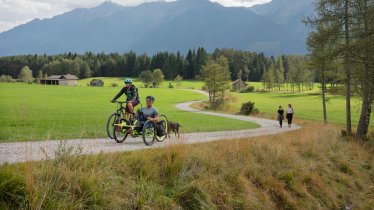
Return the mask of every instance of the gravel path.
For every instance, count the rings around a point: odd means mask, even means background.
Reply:
[[[141,138],[130,138],[121,144],[118,144],[113,140],[107,138],[97,139],[88,139],[68,140],[64,141],[58,140],[23,142],[0,143],[0,164],[42,160],[49,158],[53,158],[56,150],[60,144],[65,144],[67,149],[70,147],[75,149],[80,148],[83,154],[96,154],[101,152],[108,153],[113,152],[130,151],[164,147],[170,144],[190,144],[229,139],[234,139],[278,134],[298,129],[301,127],[294,124],[292,128],[279,128],[277,121],[252,117],[211,112],[202,111],[189,107],[194,102],[184,102],[186,103],[177,104],[177,108],[185,111],[208,115],[218,116],[223,118],[229,118],[256,123],[262,127],[256,129],[233,131],[207,132],[182,134],[179,140],[172,135],[170,140],[166,140],[162,143],[156,143],[150,147],[145,146]],[[206,94],[205,92],[196,90],[198,93]]]

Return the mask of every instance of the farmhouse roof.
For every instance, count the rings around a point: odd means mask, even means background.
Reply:
[[[247,84],[247,83],[241,80],[238,79],[232,82],[232,84],[235,84],[241,82],[245,84],[246,86]]]
[[[74,75],[69,74],[65,75],[52,75],[45,79],[48,80],[78,80],[78,78]]]
[[[74,75],[68,74],[66,75],[62,75],[62,77],[60,79],[75,80],[79,80],[77,79],[79,78]]]
[[[60,79],[61,75],[52,75],[47,78],[47,79],[56,80]]]

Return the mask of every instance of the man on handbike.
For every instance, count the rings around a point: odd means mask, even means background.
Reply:
[[[134,107],[138,105],[140,103],[137,89],[132,83],[132,79],[128,78],[127,77],[124,81],[125,85],[117,95],[113,98],[111,102],[114,103],[115,103],[116,100],[124,94],[127,96],[127,100],[126,101],[127,103],[126,108],[126,112],[132,114],[134,114]]]
[[[143,116],[142,116],[143,120],[148,120],[153,121],[151,122],[157,123],[159,120],[159,115],[157,109],[152,106],[155,100],[156,99],[152,96],[147,96],[146,99],[146,107],[143,108],[139,111],[141,112]],[[138,120],[142,120],[142,119],[140,119]]]
[[[147,120],[151,121],[154,123],[158,123],[159,121],[159,114],[157,109],[153,107],[153,102],[154,104],[155,98],[152,96],[147,96],[146,99],[146,107],[142,107],[144,108],[138,110],[138,114],[137,117],[139,121],[140,125],[136,130],[137,132],[141,131],[143,126]]]

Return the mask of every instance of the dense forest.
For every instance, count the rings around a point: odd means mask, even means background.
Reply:
[[[145,54],[137,54],[131,51],[123,54],[114,53],[106,54],[102,53],[96,54],[89,52],[82,55],[72,53],[68,53],[57,55],[25,55],[4,57],[0,58],[0,75],[9,75],[14,78],[18,76],[21,70],[24,66],[28,66],[33,72],[35,79],[41,75],[66,74],[70,73],[76,75],[80,78],[95,77],[138,77],[141,72],[148,70],[161,69],[166,79],[173,79],[179,75],[186,79],[195,79],[196,75],[200,74],[202,67],[206,64],[208,60],[217,58],[223,56],[228,59],[231,79],[235,81],[239,77],[245,81],[263,81],[267,83],[272,83],[273,77],[278,78],[280,73],[282,79],[274,81],[278,84],[284,82],[294,82],[298,83],[315,81],[313,71],[307,68],[306,64],[307,60],[306,56],[286,55],[282,55],[277,58],[265,56],[263,53],[259,53],[229,49],[217,49],[210,54],[203,48],[196,49],[189,50],[185,56],[179,52],[175,53],[169,52],[160,52],[152,56]],[[273,74],[269,79],[263,75],[267,70]],[[273,69],[282,70],[276,73]],[[277,87],[280,85],[271,85],[271,87]]]

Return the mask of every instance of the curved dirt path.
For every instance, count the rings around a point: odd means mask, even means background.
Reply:
[[[53,158],[55,155],[55,151],[63,145],[66,148],[70,148],[74,150],[80,149],[82,154],[95,154],[103,152],[104,153],[140,150],[145,149],[165,147],[170,144],[192,144],[212,141],[234,139],[278,134],[302,128],[299,126],[294,124],[292,128],[279,128],[278,121],[252,117],[203,111],[191,108],[190,105],[197,101],[177,104],[176,107],[181,110],[196,113],[235,119],[251,122],[258,124],[261,128],[246,130],[210,132],[190,133],[180,135],[180,139],[176,139],[172,134],[170,140],[166,140],[162,143],[156,143],[150,147],[145,146],[141,138],[130,138],[121,144],[118,144],[113,140],[107,138],[89,139],[65,140],[67,141],[56,140],[25,142],[20,142],[0,143],[0,164],[42,160]],[[194,91],[206,95],[206,92],[196,90]]]

